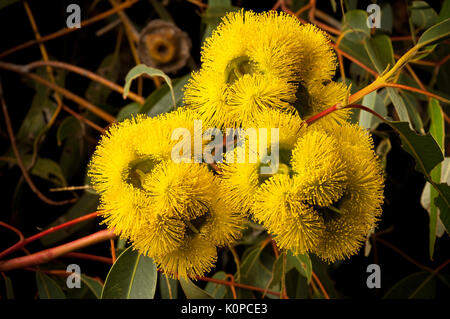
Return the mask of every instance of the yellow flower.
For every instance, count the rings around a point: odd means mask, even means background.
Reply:
[[[234,160],[231,163],[229,156],[225,156],[225,161],[218,164],[220,171],[222,195],[226,203],[238,210],[243,214],[248,213],[254,201],[254,197],[260,186],[270,175],[260,175],[261,161],[261,154],[259,151],[259,138],[262,132],[261,129],[266,129],[267,135],[267,146],[269,154],[273,141],[271,128],[277,128],[279,136],[278,138],[280,155],[279,173],[288,173],[289,169],[290,154],[298,138],[302,131],[302,122],[300,118],[293,114],[286,113],[271,109],[254,117],[248,124],[247,129],[255,128],[257,142],[256,146],[256,154],[254,154],[257,159],[254,163],[250,161],[251,145],[247,136],[244,145],[236,147]],[[242,164],[237,161],[237,154],[244,151],[245,156],[245,160]]]
[[[289,249],[296,253],[313,252],[326,261],[333,261],[345,258],[356,253],[370,230],[375,227],[380,214],[383,201],[383,176],[381,167],[373,150],[372,141],[368,133],[355,125],[345,124],[330,131],[310,127],[300,137],[292,153],[291,162],[292,174],[278,174],[265,181],[258,189],[250,209],[257,221],[261,222],[274,237],[281,249]]]
[[[340,146],[342,159],[347,163],[348,177],[346,190],[341,198],[332,206],[337,207],[339,214],[327,212],[330,218],[325,222],[326,228],[317,248],[313,251],[320,257],[330,262],[345,258],[356,253],[364,242],[369,231],[375,227],[381,212],[381,206],[384,200],[383,194],[384,180],[382,168],[373,149],[373,142],[368,132],[355,125],[347,124],[334,131],[336,137]]]
[[[312,129],[299,139],[293,152],[291,161],[293,171],[296,173],[295,178],[299,180],[301,184],[302,191],[305,195],[305,200],[311,205],[327,206],[331,205],[341,197],[346,189],[347,171],[346,163],[342,161],[338,142],[333,136],[329,136],[326,132]]]
[[[197,111],[207,125],[222,127],[246,126],[249,119],[270,109],[277,109],[289,112],[296,112],[292,105],[296,100],[297,90],[305,85],[318,85],[325,81],[330,81],[334,74],[336,66],[335,57],[326,34],[311,25],[302,26],[297,18],[283,13],[270,12],[258,14],[240,11],[236,13],[229,13],[213,33],[211,37],[207,39],[202,52],[202,66],[200,71],[192,73],[192,78],[186,86],[184,98],[186,104]]]
[[[337,82],[330,82],[326,84],[313,83],[306,85],[304,93],[296,102],[296,108],[300,116],[305,120],[312,116],[317,114],[329,108],[338,103],[346,105],[349,92],[349,88],[345,84]],[[323,117],[312,124],[314,126],[323,128],[327,130],[331,130],[349,120],[351,112],[351,109],[347,108],[348,109],[341,109],[333,112]]]
[[[273,234],[278,246],[283,249],[291,249],[295,254],[304,253],[313,249],[318,243],[321,237],[324,227],[323,218],[314,211],[313,207],[305,203],[305,199],[300,196],[295,192],[296,188],[294,184],[294,180],[287,175],[277,174],[263,184],[256,194],[252,212],[255,219],[264,225],[271,234]]]
[[[104,223],[117,234],[129,240],[140,253],[153,257],[164,271],[173,275],[188,276],[201,275],[212,267],[216,257],[216,248],[230,244],[240,236],[242,217],[229,208],[219,199],[217,178],[207,167],[206,163],[176,163],[171,160],[172,147],[179,141],[171,141],[172,131],[177,128],[187,128],[191,134],[191,145],[193,138],[193,117],[191,111],[182,110],[152,118],[140,117],[113,125],[105,136],[103,136],[90,164],[89,172],[95,189],[100,193],[101,207],[104,211]]]

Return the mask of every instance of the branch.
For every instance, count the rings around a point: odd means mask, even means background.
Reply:
[[[41,251],[33,254],[4,261],[0,261],[0,272],[32,266],[46,263],[52,260],[71,252],[94,244],[108,240],[115,237],[115,234],[109,230],[102,230],[93,234],[59,246]]]

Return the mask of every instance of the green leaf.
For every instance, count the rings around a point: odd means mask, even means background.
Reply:
[[[170,90],[169,86],[166,84],[155,90],[148,96],[143,105],[140,111],[140,113],[153,117],[163,113],[169,112],[172,108],[170,105],[171,99]],[[175,102],[177,107],[182,104],[183,94],[183,88],[190,78],[190,74],[178,78],[173,81],[173,89],[175,96]]]
[[[134,102],[123,107],[118,113],[116,118],[117,122],[123,121],[124,119],[128,119],[137,114],[140,113],[141,107],[140,103]]]
[[[425,134],[425,132],[421,115],[419,109],[420,111],[420,105],[418,100],[409,92],[404,91],[400,90],[399,93],[400,95],[403,99],[404,100],[407,111],[414,129],[421,134]]]
[[[416,161],[416,170],[426,176],[429,180],[429,173],[437,164],[443,161],[443,156],[438,144],[436,142],[431,135],[418,135],[410,129],[408,123],[404,122],[386,121],[386,123],[392,127],[399,135],[401,139],[403,149],[413,156]]]
[[[87,192],[84,192],[80,198],[66,213],[59,217],[46,227],[46,229],[53,227],[82,216],[96,211],[99,203],[98,199],[98,195]],[[49,246],[59,242],[65,239],[72,234],[86,227],[88,223],[94,220],[89,220],[74,225],[60,230],[60,231],[51,233],[45,236],[40,239],[41,243],[45,246]]]
[[[262,250],[260,244],[257,244],[256,246],[248,248],[248,250],[244,253],[240,267],[240,279],[236,273],[235,277],[237,281],[246,284],[251,285],[265,289],[270,282],[272,278],[272,272],[268,268],[263,265],[260,259]],[[241,289],[237,289],[239,299],[240,298],[250,298],[252,295],[250,291],[245,291]],[[272,263],[269,268],[272,269],[273,265]]]
[[[368,15],[366,11],[360,10],[351,10],[346,13],[345,16],[342,27],[342,31],[350,30],[355,33],[352,39],[355,40],[361,40],[365,37],[370,37],[370,29],[367,25],[367,21]]]
[[[290,251],[288,251],[287,256],[287,264],[292,266],[295,267],[300,274],[306,278],[308,283],[311,281],[312,271],[312,265],[311,260],[307,254],[299,254],[295,255]]]
[[[394,285],[383,297],[383,299],[407,299],[405,298],[414,299],[432,299],[435,297],[436,289],[436,281],[433,275],[427,272],[419,272],[408,276],[404,278]]]
[[[430,117],[430,127],[429,131],[431,135],[436,141],[440,148],[442,152],[444,151],[445,129],[444,119],[442,110],[437,100],[433,98],[430,101],[428,105],[428,113]],[[433,259],[434,249],[436,237],[437,217],[437,208],[435,204],[435,199],[439,196],[437,191],[434,187],[430,187],[430,220],[429,227],[430,231],[429,236],[429,245],[430,259]],[[436,183],[441,183],[441,169],[442,163],[440,163],[430,172],[431,179]]]
[[[381,73],[387,69],[385,68],[391,67],[395,64],[393,51],[392,44],[390,39],[387,35],[381,34],[371,38],[367,37],[364,41],[364,46],[370,58],[378,73],[382,74]]]
[[[439,208],[440,214],[440,218],[446,229],[447,233],[450,233],[450,203],[449,205],[450,199],[450,187],[449,185],[445,183],[440,183],[442,184],[435,184],[434,186],[437,191],[439,194],[435,201],[436,206]]]
[[[81,283],[81,288],[73,288],[68,290],[67,299],[100,299],[103,286],[99,281],[91,277],[82,274],[79,276]],[[77,274],[73,272],[72,276],[77,276]]]
[[[185,294],[187,299],[214,299],[211,295],[204,290],[195,285],[189,278],[180,278],[179,282]]]
[[[85,125],[79,120],[71,116],[63,120],[63,121],[59,126],[57,132],[57,137],[58,145],[64,144],[59,161],[62,170],[67,180],[69,180],[82,170],[84,170],[87,153],[87,146],[84,140],[85,133]]]
[[[3,278],[5,281],[5,287],[6,295],[6,299],[14,299],[14,293],[12,284],[11,280],[8,276],[4,275]]]
[[[20,127],[17,133],[17,141],[20,143],[32,143],[35,139],[46,126],[48,122],[51,118],[56,109],[56,105],[50,98],[50,90],[46,87],[42,85],[36,84],[36,92],[33,98],[31,106],[28,111],[24,118]]]
[[[363,98],[362,105],[363,105],[373,110],[385,118],[387,115],[387,111],[383,99],[375,90],[367,95]],[[359,115],[359,125],[364,128],[371,130],[376,128],[380,122],[382,122],[379,118],[375,116],[368,112],[362,111]]]
[[[82,283],[82,287],[84,284],[92,293],[97,299],[100,299],[102,294],[103,286],[99,281],[94,279],[94,278],[81,274],[80,278]]]
[[[0,2],[0,10],[1,10],[11,5],[20,1],[21,0],[2,0],[4,1]]]
[[[204,290],[214,298],[217,299],[223,299],[225,296],[227,292],[227,287],[228,286],[219,284],[212,282],[208,282]],[[220,271],[215,273],[212,277],[212,278],[222,280],[226,280],[226,274],[224,271]]]
[[[170,88],[173,105],[173,109],[176,107],[176,102],[171,80],[165,73],[160,70],[155,68],[149,67],[143,64],[141,64],[132,68],[128,73],[126,77],[125,82],[123,96],[124,98],[128,95],[130,88],[132,80],[144,74],[151,76],[158,76],[163,78],[166,82]]]
[[[437,22],[440,22],[448,18],[450,18],[450,0],[445,0],[443,4],[442,5]]]
[[[396,89],[391,87],[386,87],[386,91],[387,91],[389,97],[393,104],[400,121],[404,121],[410,123],[411,123],[410,117],[405,103],[402,97],[401,97]]]
[[[33,167],[30,171],[32,175],[39,177],[52,183],[58,186],[66,186],[67,184],[66,180],[64,176],[61,168],[59,164],[50,159],[37,157]],[[26,155],[21,158],[26,168],[30,165],[32,159],[32,155]],[[10,163],[17,164],[16,158],[6,158]]]
[[[122,253],[111,268],[106,278],[101,297],[103,299],[153,299],[155,294],[158,274],[156,266],[152,259],[142,254],[130,247]]]
[[[59,285],[51,278],[45,274],[38,271],[36,273],[36,281],[38,289],[40,299],[66,299],[66,297],[63,291]]]
[[[115,83],[118,79],[119,71],[118,62],[119,60],[116,54],[108,54],[102,61],[96,72],[99,75]],[[96,81],[91,81],[86,91],[85,95],[87,100],[96,105],[102,105],[106,103],[107,99],[111,92],[111,89],[104,85]]]
[[[429,6],[427,2],[423,1],[413,1],[411,8],[410,6],[411,14],[411,18],[413,23],[420,28],[423,29],[427,28],[436,23],[438,16],[434,9]]]
[[[178,280],[173,279],[168,277],[165,274],[161,273],[159,275],[159,281],[161,297],[163,299],[177,299],[178,293]]]
[[[450,18],[448,18],[443,21],[436,24],[425,31],[419,39],[417,43],[420,47],[426,46],[431,44],[437,41],[440,41],[450,36]]]

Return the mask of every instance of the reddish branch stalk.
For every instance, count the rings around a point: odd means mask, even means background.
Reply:
[[[94,244],[105,241],[115,237],[115,234],[109,230],[103,230],[71,242],[52,248],[48,249],[26,256],[16,258],[5,261],[0,261],[0,271],[7,271],[41,264],[46,263],[52,260],[68,253]]]
[[[269,291],[265,291],[265,289],[248,285],[243,284],[234,282],[234,283],[231,282],[226,280],[221,280],[213,278],[203,277],[197,277],[196,279],[198,280],[216,283],[219,284],[230,286],[234,285],[234,287],[236,287],[251,290],[269,294],[277,296],[280,296],[280,293],[268,290]]]
[[[49,66],[65,69],[83,76],[102,84],[115,91],[122,95],[124,91],[123,87],[117,84],[102,77],[95,73],[77,66],[69,64],[64,62],[56,61],[37,61],[23,66],[24,70],[28,72],[33,69],[38,67]],[[127,96],[132,100],[140,104],[144,104],[144,98],[130,91]]]
[[[25,239],[24,240],[23,236],[19,242],[0,253],[0,260],[9,254],[10,254],[21,249],[26,245],[44,236],[56,231],[76,224],[96,217],[98,216],[99,212],[94,212],[75,219],[57,226],[52,227],[46,230]]]

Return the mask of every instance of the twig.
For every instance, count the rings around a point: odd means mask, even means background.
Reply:
[[[115,118],[101,109],[94,105],[88,101],[78,96],[71,92],[66,89],[54,84],[39,76],[33,73],[30,73],[26,75],[36,81],[47,86],[57,92],[58,92],[67,98],[73,101],[83,107],[87,109],[101,118],[110,123],[115,122]]]
[[[115,237],[115,234],[109,230],[102,230],[93,234],[59,246],[41,251],[33,254],[4,261],[0,261],[0,271],[7,271],[36,265],[43,264],[73,251],[101,242],[108,240]]]
[[[0,54],[0,59],[1,59],[13,53],[29,47],[38,43],[42,43],[59,37],[65,35],[74,31],[79,30],[79,28],[65,28],[58,31],[48,35],[44,36],[39,40],[31,40],[24,43],[13,48],[7,50],[1,53]],[[126,8],[130,7],[139,0],[129,0],[124,2],[115,8],[109,10],[87,20],[81,22],[80,26],[84,27],[91,24],[101,20],[117,12]]]
[[[68,70],[102,84],[115,91],[122,95],[124,91],[123,87],[93,72],[83,68],[63,62],[57,61],[37,61],[23,66],[28,72],[33,69],[39,67],[47,66],[51,66]],[[140,104],[143,104],[145,100],[143,97],[136,94],[130,91],[127,96],[127,97],[136,102]]]
[[[323,294],[326,299],[330,299],[330,298],[325,289],[323,285],[317,275],[312,271],[312,276],[315,281],[318,285]]]
[[[89,254],[76,252],[70,252],[60,257],[65,258],[76,258],[89,260],[96,261],[108,264],[113,264],[113,260],[111,258]]]
[[[249,285],[234,282],[234,284],[229,281],[212,278],[204,277],[196,277],[197,280],[206,281],[229,286],[233,285],[235,287],[251,290],[256,291],[263,293],[265,292],[265,289]],[[280,296],[280,293],[274,291],[268,290],[267,289],[266,293],[271,295]],[[1,272],[1,267],[0,270]]]
[[[78,223],[94,218],[98,216],[99,212],[94,212],[72,220],[62,224],[50,228],[34,235],[26,238],[22,240],[0,253],[0,259],[4,258],[7,255],[13,252],[17,251],[21,249],[28,244],[38,239],[51,233]]]

